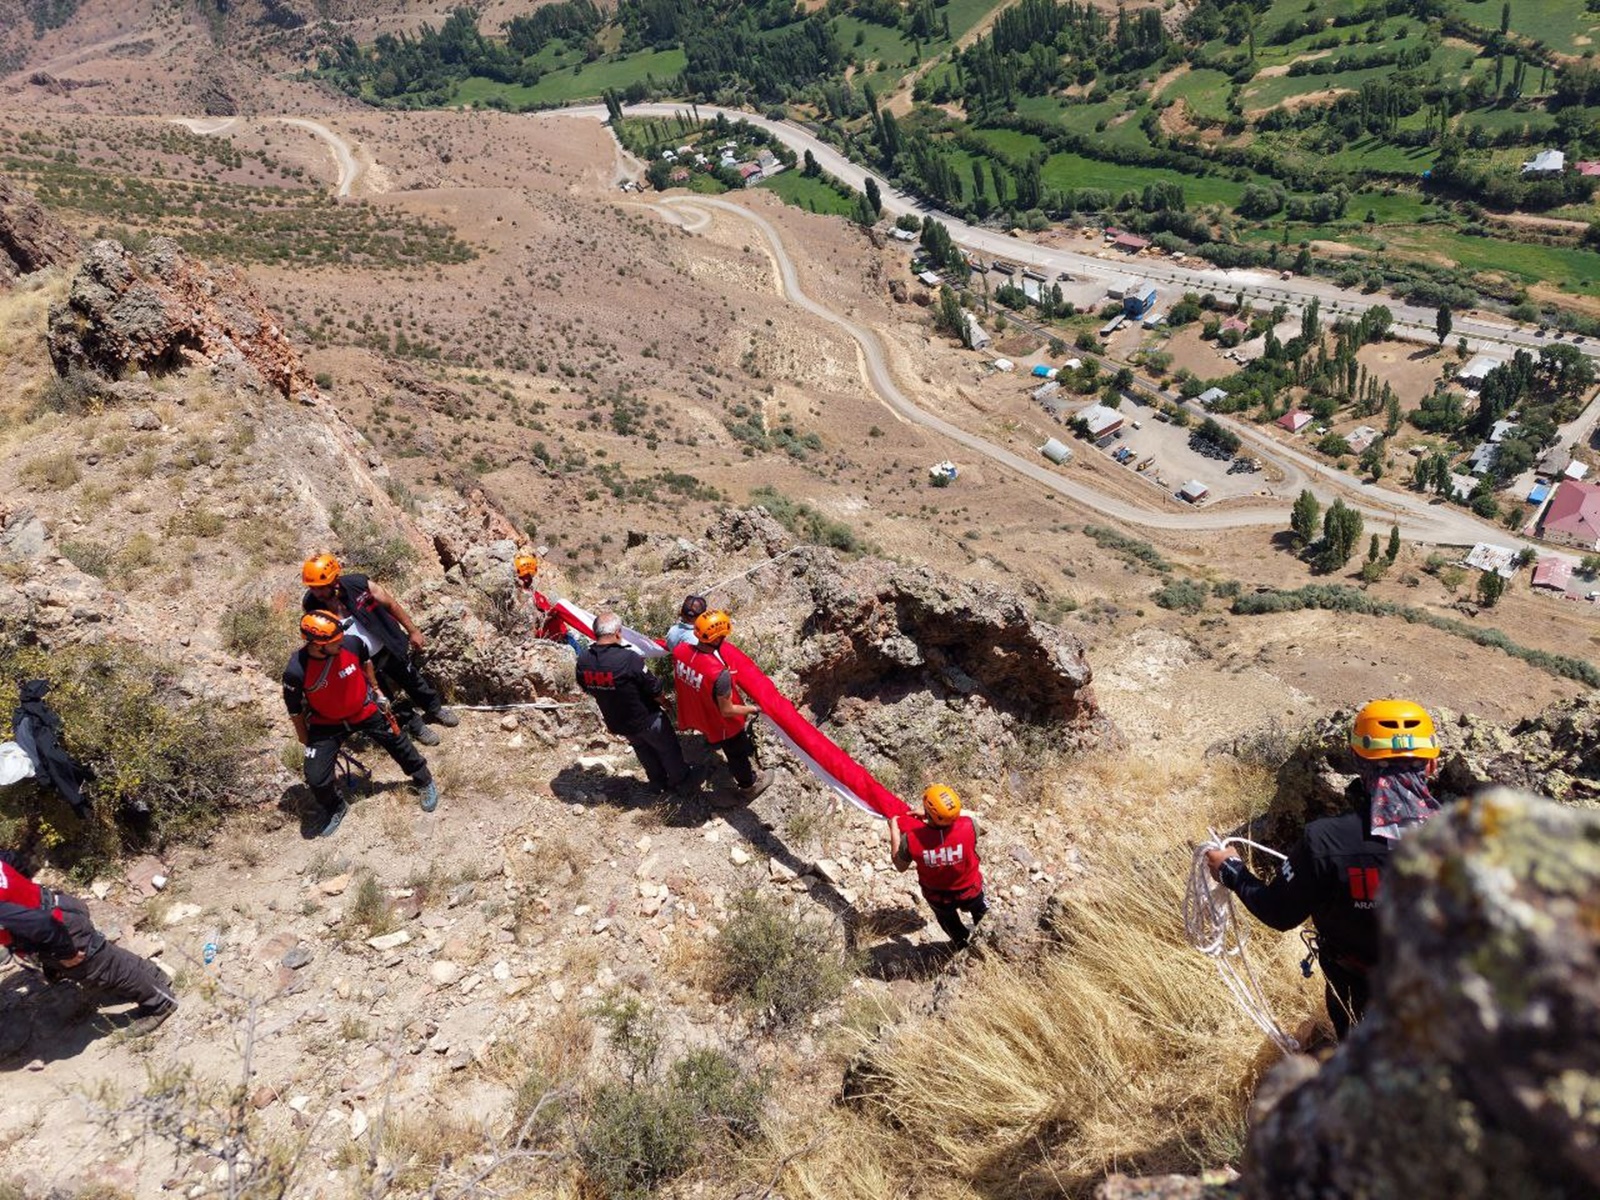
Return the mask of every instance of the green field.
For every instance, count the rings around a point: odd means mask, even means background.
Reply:
[[[1116,194],[1126,191],[1142,191],[1149,183],[1176,182],[1182,187],[1189,205],[1218,203],[1230,206],[1236,204],[1245,184],[1220,176],[1193,177],[1162,169],[1106,163],[1074,154],[1054,154],[1045,162],[1042,174],[1046,187],[1062,190],[1078,188],[1104,188]]]
[[[1552,48],[1570,53],[1581,53],[1587,44],[1600,43],[1600,13],[1587,11],[1584,0],[1512,0],[1510,31],[1544,42]],[[1469,20],[1485,28],[1498,30],[1501,16],[1502,0],[1455,0],[1454,9]],[[1578,42],[1578,38],[1589,38],[1590,43]]]
[[[1227,75],[1217,70],[1201,69],[1187,71],[1164,89],[1160,98],[1186,101],[1192,112],[1203,119],[1225,121],[1228,116],[1226,101],[1232,83]]]
[[[1589,295],[1600,295],[1600,254],[1589,250],[1514,242],[1498,238],[1473,237],[1443,228],[1413,229],[1381,231],[1393,248],[1412,249],[1421,254],[1442,254],[1469,270],[1500,273],[1517,277],[1529,283],[1550,283],[1565,291]]]
[[[948,20],[952,37],[958,40],[988,13],[1001,6],[996,0],[951,0],[940,11]]]
[[[799,170],[789,170],[761,182],[757,186],[781,197],[785,202],[808,211],[849,217],[855,214],[856,205],[838,194],[834,189],[821,179],[807,177]]]
[[[833,23],[839,43],[845,51],[863,62],[876,65],[863,77],[858,75],[853,82],[859,87],[863,82],[870,83],[880,93],[889,89],[913,67],[914,52],[911,42],[897,30],[849,16],[839,16]]]
[[[561,104],[584,99],[596,99],[608,88],[623,88],[652,76],[657,81],[670,80],[682,73],[687,58],[681,49],[659,51],[645,51],[615,59],[598,61],[581,66],[576,72],[564,68],[547,74],[533,87],[502,83],[479,76],[469,77],[457,86],[453,100],[457,105],[482,104],[495,95],[514,108],[542,104]]]

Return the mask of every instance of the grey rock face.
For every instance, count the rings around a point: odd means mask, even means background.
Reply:
[[[1280,1098],[1253,1130],[1245,1173],[1245,1195],[1263,1200],[1317,1200],[1338,1197],[1557,1200],[1600,1192],[1600,814],[1497,788],[1449,808],[1406,842],[1386,880],[1381,917],[1385,962],[1367,1018],[1324,1068]]]

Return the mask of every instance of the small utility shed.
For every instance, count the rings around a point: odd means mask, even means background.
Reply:
[[[1190,480],[1179,489],[1178,494],[1182,499],[1192,504],[1197,504],[1209,495],[1209,487],[1197,480]]]
[[[1049,438],[1044,445],[1040,447],[1040,452],[1051,461],[1058,464],[1063,464],[1071,458],[1072,453],[1069,447],[1055,438]]]
[[[1198,395],[1196,399],[1202,406],[1209,406],[1227,398],[1229,393],[1219,387],[1212,387]]]

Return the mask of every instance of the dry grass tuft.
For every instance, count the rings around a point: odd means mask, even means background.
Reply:
[[[879,1041],[868,1030],[856,1035],[866,1065],[860,1129],[839,1132],[852,1151],[869,1141],[887,1161],[822,1148],[785,1168],[784,1183],[792,1195],[851,1197],[1087,1194],[1108,1171],[1189,1171],[1239,1159],[1249,1096],[1264,1065],[1260,1032],[1231,1003],[1211,964],[1185,943],[1179,910],[1194,840],[1208,825],[1232,826],[1261,798],[1260,777],[1233,766],[1107,758],[1077,761],[1048,808],[1080,835],[1097,865],[1093,874],[1063,895],[1063,923],[1071,944],[1028,965],[988,961],[972,974],[939,1017],[902,1023]],[[1295,970],[1299,942],[1256,927],[1252,953],[1279,1021],[1291,1028],[1317,1008],[1321,993]]]

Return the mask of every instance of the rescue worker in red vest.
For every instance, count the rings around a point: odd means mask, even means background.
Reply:
[[[722,751],[738,786],[738,797],[745,802],[753,801],[771,785],[775,773],[770,769],[759,770],[754,762],[756,750],[746,720],[760,713],[760,707],[745,702],[731,671],[721,657],[721,646],[731,632],[731,619],[725,611],[704,612],[694,620],[695,643],[680,642],[672,651],[679,728],[695,729],[705,736],[709,749]]]
[[[1324,974],[1326,1006],[1336,1035],[1342,1041],[1364,1012],[1370,993],[1370,973],[1380,964],[1376,902],[1396,839],[1429,819],[1440,807],[1428,787],[1439,756],[1439,742],[1431,717],[1421,706],[1406,700],[1383,699],[1370,702],[1357,713],[1349,740],[1360,775],[1347,791],[1348,812],[1312,820],[1272,883],[1265,883],[1249,871],[1234,848],[1207,850],[1207,865],[1213,877],[1234,892],[1257,920],[1284,932],[1310,919],[1316,932],[1315,953]]]
[[[568,623],[565,616],[555,603],[532,586],[540,568],[540,560],[535,554],[519,552],[512,562],[517,589],[528,596],[538,616],[534,629],[537,638],[565,644],[575,655],[583,652],[583,644]]]
[[[304,776],[307,784],[325,819],[318,836],[332,836],[349,809],[334,783],[335,767],[342,744],[354,734],[364,735],[384,749],[410,778],[424,812],[433,812],[440,797],[425,759],[394,718],[379,685],[365,643],[345,637],[342,623],[331,612],[306,613],[299,624],[305,646],[291,657],[283,675],[283,697],[297,737],[304,749]]]
[[[956,791],[943,784],[933,784],[924,789],[922,817],[910,813],[887,818],[890,854],[894,867],[902,872],[915,865],[919,886],[937,921],[957,949],[964,948],[988,909],[984,893],[984,882],[976,844],[977,828],[973,816],[964,813]],[[962,911],[971,916],[973,924],[970,930],[961,918]]]
[[[305,560],[301,575],[307,590],[302,599],[302,612],[327,611],[343,621],[348,641],[363,641],[384,691],[396,701],[395,715],[417,742],[430,746],[439,744],[439,736],[428,725],[429,721],[449,728],[459,725],[459,716],[443,705],[443,698],[423,675],[411,655],[424,649],[425,639],[406,609],[391,592],[361,573],[345,572],[336,556],[324,553]]]
[[[0,849],[0,947],[36,963],[48,979],[63,978],[106,991],[138,1005],[124,1028],[136,1035],[148,1034],[164,1022],[179,1006],[166,974],[154,963],[110,942],[93,925],[84,901],[35,883],[16,854]]]

